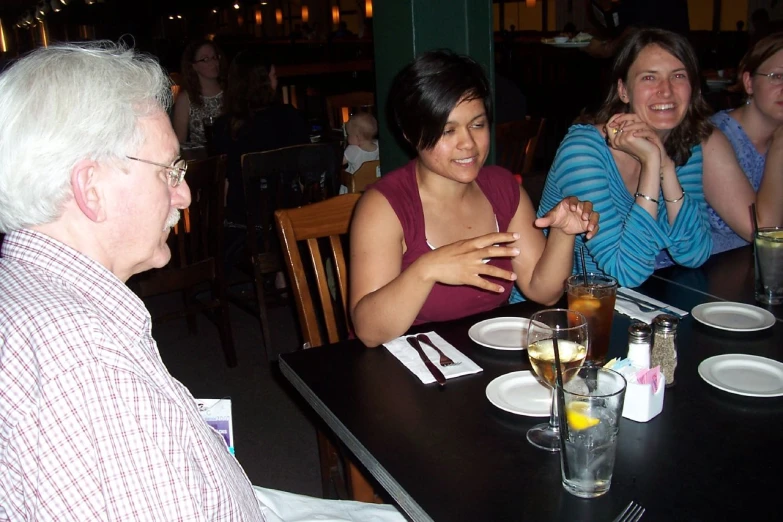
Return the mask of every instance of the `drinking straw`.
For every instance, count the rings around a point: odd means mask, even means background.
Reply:
[[[751,213],[753,226],[754,236],[758,233],[758,229],[759,229],[757,220],[756,207],[755,203],[751,203]]]
[[[552,339],[555,362],[556,376],[555,398],[558,406],[558,416],[560,432],[560,449],[562,453],[562,464],[564,469],[564,473],[568,476],[568,466],[565,441],[568,439],[568,431],[567,418],[565,410],[565,405],[563,385],[563,380],[557,338],[555,334]]]
[[[584,284],[586,287],[588,283],[587,280],[587,272],[585,259],[584,248],[583,246],[580,246],[580,253],[582,269],[582,272]]]
[[[763,288],[764,280],[761,269],[761,265],[759,261],[759,257],[756,245],[756,238],[758,235],[758,224],[756,211],[756,207],[755,203],[752,203],[750,209],[751,207],[751,212],[753,227],[753,249],[755,261],[755,268],[758,273],[758,280],[760,280]]]

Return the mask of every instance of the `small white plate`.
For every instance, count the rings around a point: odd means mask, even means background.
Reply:
[[[735,394],[756,397],[774,397],[783,396],[783,363],[763,357],[741,354],[727,354],[709,358],[703,361],[698,368],[699,375],[708,383],[717,388]]]
[[[550,416],[551,398],[551,390],[538,382],[535,376],[529,371],[517,371],[499,377],[490,382],[486,389],[486,395],[489,401],[498,408],[515,414],[534,417],[546,417]]]
[[[773,326],[776,322],[774,315],[765,309],[743,303],[729,302],[704,303],[693,308],[692,313],[693,317],[700,322],[709,326],[723,330],[739,332],[747,332],[763,330]]]
[[[529,319],[516,317],[500,317],[482,321],[472,326],[468,333],[470,338],[475,342],[480,345],[499,350],[516,351],[520,351],[527,348],[527,335],[529,324]]]

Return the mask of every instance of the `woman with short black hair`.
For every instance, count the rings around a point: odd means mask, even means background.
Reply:
[[[509,172],[499,167],[484,167],[490,144],[491,92],[482,67],[470,58],[447,51],[432,51],[419,56],[396,76],[390,94],[390,108],[404,140],[416,151],[416,159],[373,184],[359,201],[351,228],[350,307],[355,333],[367,346],[376,346],[402,335],[414,324],[460,318],[505,304],[514,281],[528,298],[551,305],[562,296],[565,278],[571,274],[574,235],[586,232],[589,238],[596,233],[598,217],[590,203],[567,197],[548,214],[536,220],[530,200]],[[540,229],[550,227],[548,241]]]

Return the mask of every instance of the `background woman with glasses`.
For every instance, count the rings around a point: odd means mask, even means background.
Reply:
[[[183,80],[182,91],[179,95],[175,104],[173,114],[173,126],[180,143],[188,141],[199,144],[206,144],[206,139],[203,126],[203,119],[209,117],[215,118],[222,113],[223,95],[226,68],[222,52],[212,41],[203,40],[189,44],[182,55],[181,72]]]
[[[720,153],[711,162],[705,154],[704,190],[710,208],[708,209],[713,240],[713,253],[730,250],[747,244],[752,235],[748,208],[751,203],[756,202],[760,226],[783,226],[783,206],[780,202],[783,197],[783,33],[776,33],[762,39],[746,54],[739,66],[739,78],[747,95],[746,104],[735,110],[722,111],[712,116],[711,120],[729,141],[722,139]],[[734,161],[724,162],[722,155],[735,155],[744,176],[739,173]]]

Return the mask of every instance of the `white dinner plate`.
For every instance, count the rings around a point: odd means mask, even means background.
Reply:
[[[739,354],[727,354],[709,358],[703,361],[698,368],[699,375],[708,383],[717,388],[732,393],[746,396],[759,397],[772,397],[783,396],[783,363],[770,359],[753,355]]]
[[[748,332],[762,330],[773,326],[776,322],[774,315],[765,309],[743,303],[729,302],[711,302],[696,306],[692,311],[693,317],[700,322],[718,329],[740,332]]]
[[[515,414],[534,417],[548,417],[550,413],[551,401],[551,393],[550,389],[539,383],[535,376],[529,371],[517,371],[496,378],[486,387],[486,395],[489,401],[498,408]]]
[[[500,317],[482,321],[472,326],[468,333],[470,338],[475,342],[483,346],[499,350],[514,350],[519,351],[527,348],[527,333],[529,325],[529,319],[516,317]]]

